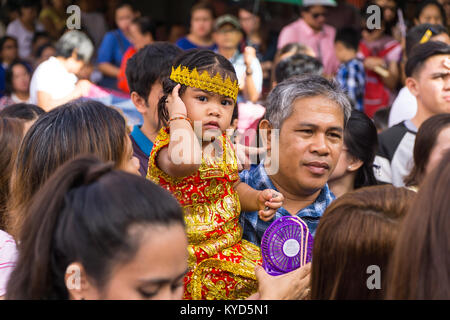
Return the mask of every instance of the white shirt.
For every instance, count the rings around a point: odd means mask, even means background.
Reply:
[[[15,241],[11,236],[4,231],[0,230],[0,296],[4,296],[6,293],[6,289],[9,278],[11,273],[15,267],[18,254]]]
[[[8,25],[6,32],[7,35],[13,37],[17,39],[18,47],[18,52],[21,59],[25,59],[29,58],[31,54],[32,44],[32,40],[34,33],[33,31],[30,31],[25,28],[19,18],[17,18]],[[35,23],[35,31],[44,31],[45,29],[41,23]]]
[[[246,71],[246,67],[244,58],[243,54],[237,51],[235,55],[229,60],[233,65],[235,69],[238,80],[238,83],[240,87],[245,83]],[[251,64],[252,74],[252,78],[256,89],[259,95],[261,94],[263,81],[263,75],[262,68],[258,59],[254,58]]]
[[[403,87],[399,92],[395,100],[392,105],[389,116],[388,127],[391,127],[405,120],[409,120],[413,118],[417,111],[417,101],[415,96],[411,94],[411,93],[407,87]]]
[[[37,92],[42,91],[48,93],[54,99],[60,99],[65,97],[71,93],[75,88],[78,78],[72,73],[68,72],[62,63],[56,57],[51,57],[39,65],[33,74],[30,85],[30,98],[33,104],[37,104]]]

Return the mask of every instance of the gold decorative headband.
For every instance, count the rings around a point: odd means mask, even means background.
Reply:
[[[239,89],[237,81],[232,82],[228,76],[224,81],[219,73],[218,73],[212,78],[206,70],[200,75],[195,67],[191,72],[188,67],[179,65],[176,69],[172,68],[170,79],[178,83],[197,88],[203,90],[217,93],[221,95],[227,96],[231,98],[236,101]]]
[[[433,34],[432,30],[428,29],[427,29],[420,41],[419,43],[421,44],[425,43],[429,41]]]

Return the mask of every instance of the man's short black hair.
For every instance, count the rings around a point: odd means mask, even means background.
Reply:
[[[294,76],[308,75],[321,75],[323,70],[323,66],[320,61],[308,55],[299,53],[288,57],[282,60],[276,65],[275,70],[275,78],[277,83],[280,83],[284,80],[290,78]]]
[[[152,85],[157,81],[166,78],[170,75],[172,63],[176,57],[183,51],[173,44],[165,42],[156,42],[146,46],[140,50],[132,57],[128,60],[126,68],[126,75],[129,87],[131,92],[135,92],[147,101],[148,96],[151,90]]]
[[[45,114],[44,110],[38,106],[33,104],[20,103],[18,104],[9,105],[0,111],[0,117],[5,118],[14,118],[28,121],[37,119],[40,115]]]
[[[431,41],[415,46],[412,50],[410,56],[407,61],[405,68],[405,73],[407,77],[413,76],[413,74],[418,72],[429,58],[438,55],[450,55],[450,45],[443,42],[435,41]]]
[[[413,47],[420,43],[421,40],[427,31],[430,30],[431,34],[431,37],[435,36],[440,34],[447,33],[447,29],[443,26],[438,24],[432,24],[427,23],[415,26],[408,31],[405,40],[405,53],[408,58],[411,53]]]
[[[335,37],[335,43],[337,42],[341,42],[346,48],[351,49],[358,51],[359,44],[361,37],[359,32],[353,28],[349,27],[347,27],[338,30]]]

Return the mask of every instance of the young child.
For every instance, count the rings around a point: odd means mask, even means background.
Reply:
[[[356,58],[360,39],[359,39],[357,31],[350,28],[343,28],[336,33],[335,40],[335,52],[337,57],[341,63],[337,72],[336,79],[347,94],[357,110],[364,111],[363,109],[365,86],[365,73],[363,63],[362,61]]]
[[[281,205],[284,198],[280,193],[270,189],[258,191],[239,181],[235,152],[225,132],[230,125],[238,91],[237,78],[232,64],[223,56],[207,50],[189,50],[176,59],[170,78],[163,82],[164,94],[159,103],[159,118],[164,124],[158,135],[150,156],[147,177],[173,193],[183,207],[189,246],[189,271],[185,278],[184,299],[245,299],[257,290],[257,284],[254,269],[256,265],[261,263],[260,251],[258,247],[242,239],[242,229],[239,223],[240,211],[259,210],[260,219],[270,220]]]

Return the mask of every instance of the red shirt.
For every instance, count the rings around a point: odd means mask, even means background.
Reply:
[[[124,54],[124,55],[121,62],[120,69],[118,77],[118,82],[117,87],[121,90],[127,93],[130,93],[125,71],[126,71],[126,67],[128,59],[132,57],[137,51],[136,50],[136,49],[132,46],[127,49],[127,50]]]

